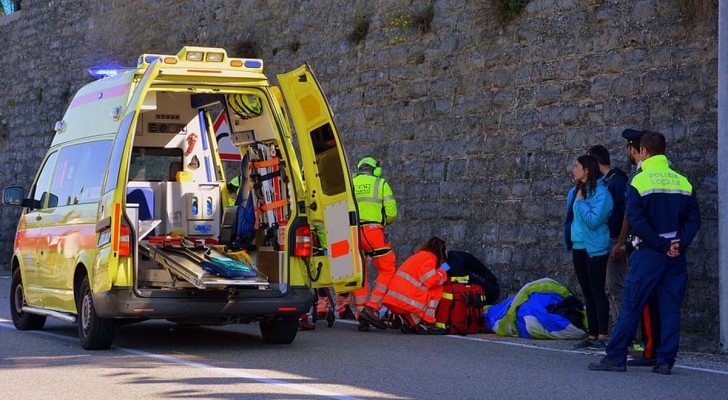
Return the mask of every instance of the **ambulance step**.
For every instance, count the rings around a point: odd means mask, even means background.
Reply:
[[[25,313],[43,316],[56,318],[64,321],[72,323],[76,323],[76,316],[68,313],[64,313],[52,310],[34,307],[28,306],[23,306],[21,310]]]

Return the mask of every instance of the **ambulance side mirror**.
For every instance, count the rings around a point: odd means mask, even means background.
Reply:
[[[29,199],[24,198],[23,188],[18,186],[12,186],[4,189],[3,194],[2,203],[5,205],[26,207],[29,203]]]

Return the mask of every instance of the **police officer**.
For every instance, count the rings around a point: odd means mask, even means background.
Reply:
[[[627,366],[654,366],[656,362],[656,350],[660,342],[660,332],[661,328],[657,295],[652,295],[643,311],[640,326],[643,352],[641,356],[627,361]],[[628,151],[631,164],[636,166],[636,172],[630,176],[630,180],[641,171],[640,160],[640,139],[645,132],[626,128],[621,135],[628,141]],[[624,256],[624,252],[628,257],[633,250],[632,241],[633,234],[630,230],[625,213],[621,232],[613,251],[614,256]],[[614,322],[618,319],[624,285],[624,275],[626,269],[622,272],[621,281],[616,275],[612,286],[618,288],[619,296],[616,300],[620,303],[615,307]],[[628,267],[628,259],[624,264]]]
[[[700,226],[700,214],[694,189],[687,179],[670,168],[665,154],[665,139],[662,134],[646,131],[641,139],[640,157],[642,171],[636,174],[628,187],[626,210],[628,222],[637,235],[634,241],[635,249],[630,256],[630,267],[626,277],[622,310],[606,350],[606,355],[600,362],[589,364],[588,369],[599,371],[625,371],[628,347],[637,327],[642,310],[652,295],[656,293],[661,313],[661,342],[658,348],[653,373],[671,374],[679,344],[680,322],[680,308],[685,295],[687,278],[685,251],[694,238]]]
[[[357,171],[354,175],[353,182],[359,212],[361,244],[363,252],[371,259],[377,270],[378,274],[371,294],[368,293],[367,285],[353,292],[355,307],[358,314],[360,331],[368,331],[370,323],[380,329],[386,329],[386,325],[379,317],[383,297],[386,293],[388,284],[396,272],[396,258],[390,243],[386,241],[384,230],[385,226],[393,223],[397,215],[397,206],[392,190],[388,182],[381,177],[382,171],[378,161],[371,157],[363,157],[357,165]]]

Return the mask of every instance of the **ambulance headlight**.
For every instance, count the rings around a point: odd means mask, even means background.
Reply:
[[[224,57],[224,53],[216,52],[210,52],[206,53],[206,61],[209,62],[222,62]]]
[[[200,51],[191,51],[186,53],[186,60],[189,61],[202,61],[203,59],[204,53]]]

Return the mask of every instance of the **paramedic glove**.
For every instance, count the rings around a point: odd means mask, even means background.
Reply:
[[[448,272],[450,269],[449,263],[445,262],[441,264],[440,268],[446,272]]]

